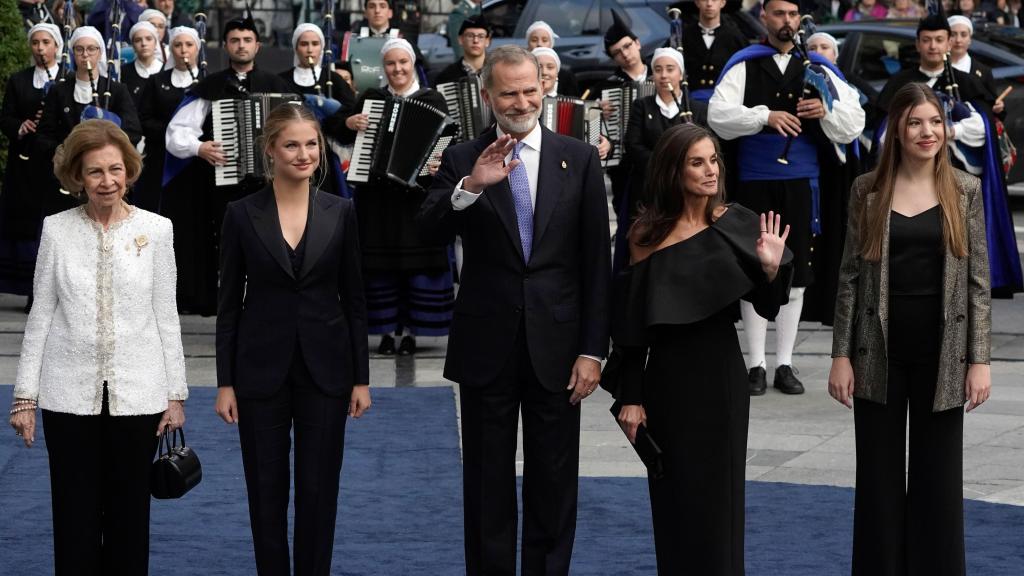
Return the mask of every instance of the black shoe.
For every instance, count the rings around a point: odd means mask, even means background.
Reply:
[[[773,387],[778,389],[782,392],[786,394],[796,395],[805,393],[804,387],[800,381],[795,377],[794,370],[790,365],[779,365],[776,369],[773,381]]]
[[[749,369],[748,376],[748,388],[750,396],[757,396],[764,395],[767,389],[766,374],[765,368],[759,366]]]
[[[395,345],[394,338],[390,335],[386,334],[382,336],[379,346],[377,350],[378,354],[385,355],[395,355]]]
[[[404,336],[401,340],[398,350],[398,355],[413,355],[416,351],[416,342],[414,336]]]

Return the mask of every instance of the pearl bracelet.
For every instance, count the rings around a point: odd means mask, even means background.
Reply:
[[[35,405],[25,405],[13,407],[10,411],[10,416],[20,412],[35,411],[36,407]]]

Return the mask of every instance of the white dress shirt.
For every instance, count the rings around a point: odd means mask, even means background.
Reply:
[[[699,28],[701,32],[702,39],[707,49],[711,49],[715,39],[714,35],[720,26],[713,28],[705,28],[702,24],[698,23]],[[711,32],[709,34],[704,32]]]
[[[52,80],[56,81],[59,68],[58,64],[55,64],[47,69],[43,69],[38,66],[34,67],[33,78],[33,87],[37,89],[43,89],[46,83],[52,79]],[[49,72],[49,76],[47,76],[47,71]]]
[[[202,127],[211,108],[211,101],[202,98],[198,98],[179,109],[169,122],[165,137],[165,144],[167,152],[178,158],[185,159],[197,156],[201,145]]]
[[[541,125],[538,121],[534,128],[521,141],[524,145],[519,153],[520,159],[526,171],[529,184],[531,207],[536,207],[537,185],[539,170],[539,165],[542,137]],[[463,210],[474,204],[482,193],[473,193],[462,188],[465,176],[457,183],[451,198],[453,208],[457,211]],[[501,138],[505,133],[499,125],[496,126],[497,138]],[[505,165],[511,162],[513,151],[505,156]]]
[[[92,83],[88,80],[83,80],[76,78],[73,90],[73,98],[78,104],[88,105],[93,103],[93,88]]]
[[[83,205],[48,217],[44,220],[34,280],[34,301],[25,329],[14,394],[16,398],[36,399],[41,409],[84,416],[101,414],[103,383],[107,382],[109,411],[114,416],[154,414],[166,411],[168,400],[186,400],[188,393],[175,291],[176,281],[172,225],[168,219],[134,207],[126,218],[105,230],[87,216]]]
[[[746,79],[746,64],[742,63],[730,68],[716,87],[708,105],[708,124],[723,139],[730,140],[759,133],[767,126],[770,110],[766,105],[748,107],[743,105]],[[855,90],[826,67],[823,67],[837,90],[838,99],[834,101],[832,111],[826,109],[825,116],[820,121],[823,132],[834,143],[847,144],[853,141],[864,131],[865,113],[859,102],[859,96]],[[792,55],[779,53],[772,56],[781,73],[785,72],[792,59]],[[801,65],[798,60],[794,65]]]

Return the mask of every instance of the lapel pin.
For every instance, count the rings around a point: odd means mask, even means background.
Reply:
[[[565,160],[562,160],[561,165],[562,169],[567,169],[567,164]]]
[[[650,114],[648,114],[647,117],[649,120],[653,119],[653,116]]]

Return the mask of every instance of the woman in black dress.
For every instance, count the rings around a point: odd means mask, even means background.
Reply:
[[[296,27],[291,38],[294,52],[293,67],[282,72],[278,75],[287,82],[295,93],[307,95],[307,105],[313,110],[320,122],[325,136],[328,140],[328,152],[327,161],[316,178],[323,181],[323,189],[338,195],[348,196],[348,186],[341,171],[341,160],[338,156],[340,144],[346,137],[345,119],[354,113],[355,96],[349,84],[336,72],[331,72],[323,64],[325,40],[321,28],[312,24],[304,23]],[[328,81],[330,81],[331,99],[327,99]]]
[[[416,335],[440,336],[448,334],[454,298],[453,283],[448,247],[426,239],[419,231],[415,218],[429,186],[430,177],[425,177],[414,187],[407,187],[382,179],[358,186],[354,194],[359,217],[369,316],[369,333],[383,335],[377,350],[382,354],[413,354],[416,350]],[[404,39],[392,39],[382,47],[381,53],[388,84],[383,88],[370,88],[363,92],[356,110],[362,110],[365,101],[401,98],[420,101],[442,111],[447,110],[445,98],[434,90],[420,87],[413,69],[415,59],[413,47]],[[360,112],[346,119],[350,141],[355,139],[355,131],[367,129],[369,118]]]
[[[852,572],[855,576],[889,574],[962,576],[965,572],[963,501],[963,436],[964,404],[969,411],[985,402],[990,395],[991,299],[983,201],[979,179],[953,168],[946,150],[950,134],[940,101],[926,84],[910,83],[896,91],[889,109],[892,128],[886,134],[877,169],[854,181],[836,305],[829,392],[836,400],[854,410],[856,445],[856,480]],[[909,453],[907,436],[909,411]]]
[[[164,62],[160,59],[158,51],[160,51],[159,34],[156,28],[148,22],[138,22],[129,30],[129,36],[135,55],[135,60],[130,64],[122,65],[120,82],[128,89],[137,110],[141,108],[144,87],[147,83],[147,79],[161,72],[164,67]]]
[[[283,103],[268,115],[262,138],[263,160],[271,181],[265,188],[227,205],[222,228],[217,319],[217,412],[227,423],[238,424],[258,574],[263,575],[293,574],[323,576],[330,575],[347,414],[359,418],[370,406],[368,341],[355,210],[351,201],[321,192],[311,181],[324,156],[324,141],[315,118],[306,107]],[[288,519],[292,437],[294,437],[294,563],[289,561]]]
[[[6,171],[3,182],[3,193],[0,197],[0,292],[29,296],[26,311],[31,307],[32,282],[42,223],[42,198],[57,194],[57,186],[50,186],[48,190],[40,190],[40,179],[33,178],[33,174],[52,173],[52,158],[33,155],[33,147],[45,97],[57,80],[59,73],[58,59],[64,45],[59,29],[53,24],[41,23],[33,26],[27,33],[35,64],[15,73],[7,80],[0,117],[0,129],[9,142]]]
[[[203,192],[181,185],[164,195],[162,182],[166,151],[165,137],[168,124],[184,97],[187,90],[199,81],[198,56],[200,40],[196,29],[183,26],[171,29],[169,33],[173,66],[150,77],[143,91],[139,107],[139,113],[145,139],[145,162],[143,172],[135,191],[133,202],[151,211],[157,211],[171,219],[174,224],[176,243],[184,241],[191,236],[192,229],[187,223],[196,217],[198,202],[194,196]]]
[[[653,152],[648,187],[651,200],[630,230],[631,264],[618,279],[613,335],[614,350],[601,385],[610,388],[621,408],[617,418],[632,443],[641,423],[663,450],[664,477],[649,479],[658,574],[742,575],[744,571],[744,476],[749,408],[745,366],[734,324],[738,300],[749,300],[764,317],[773,318],[787,298],[792,271],[791,254],[785,247],[789,226],[782,232],[781,217],[773,213],[757,215],[739,204],[725,205],[724,182],[717,139],[706,129],[689,123],[667,129]]]

